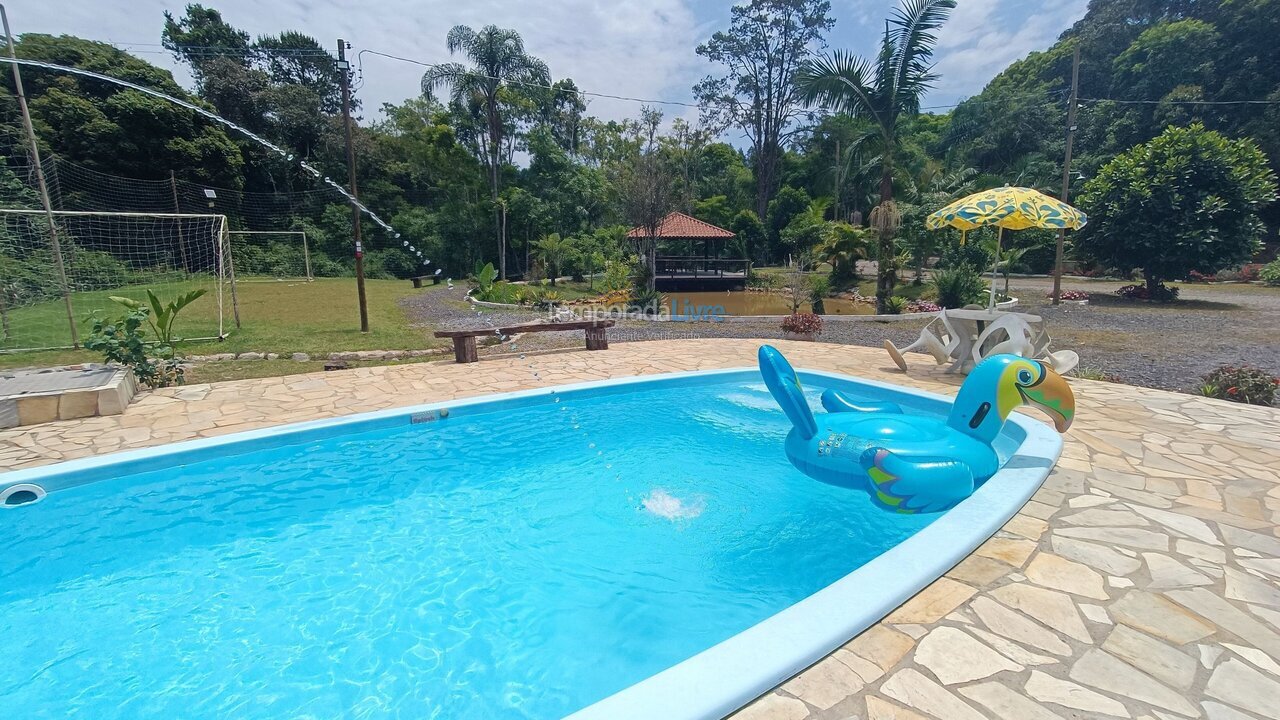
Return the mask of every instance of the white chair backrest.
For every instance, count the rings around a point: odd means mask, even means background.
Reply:
[[[1032,330],[1026,322],[1014,314],[1007,314],[1000,317],[988,325],[975,342],[972,351],[975,364],[991,354],[1010,353],[1026,357],[1032,355],[1034,347],[1032,341]],[[986,351],[982,350],[988,341],[999,337],[997,333],[1003,333],[1006,338],[1002,341],[993,340],[996,344]]]

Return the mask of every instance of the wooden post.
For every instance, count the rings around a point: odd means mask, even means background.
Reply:
[[[585,329],[586,337],[586,349],[591,351],[608,349],[608,343],[605,327],[589,327]]]
[[[190,274],[190,267],[186,251],[184,238],[181,223],[181,218],[176,218],[176,224],[179,250],[184,272],[189,278]],[[175,171],[170,169],[170,180],[174,211],[175,214],[181,214],[181,209],[179,203],[179,198],[177,188]]]
[[[345,57],[346,44],[343,39],[338,39],[338,68],[341,80],[342,107],[349,173],[349,182],[351,195],[358,200],[357,177],[350,111],[350,83],[349,65]],[[361,211],[357,204],[352,203],[352,214],[355,251],[355,268],[357,285],[361,332],[368,333],[369,327],[363,261],[363,252],[361,232]]]
[[[70,334],[73,348],[79,348],[78,333],[59,238],[40,157],[38,145],[26,100],[18,63],[12,61],[11,66],[30,155],[37,179],[38,188],[49,229],[54,266],[57,274],[69,324]],[[5,9],[0,4],[0,21],[2,21],[10,57],[16,60],[16,52]]]
[[[1078,42],[1073,52],[1072,71],[1072,82],[1069,101],[1061,199],[1065,203],[1069,198],[1069,191],[1073,141],[1076,128],[1080,54]],[[1053,277],[1052,305],[1060,305],[1061,283],[1065,238],[1065,229],[1060,229],[1057,236]]]

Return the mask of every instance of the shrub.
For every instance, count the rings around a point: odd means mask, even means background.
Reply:
[[[932,283],[936,291],[938,303],[945,308],[959,308],[971,303],[980,302],[986,290],[985,284],[978,272],[970,265],[963,264],[935,272]]]
[[[819,334],[822,332],[824,322],[821,316],[811,313],[795,313],[783,319],[782,324],[783,331],[802,335]]]
[[[891,296],[886,299],[884,310],[886,314],[895,315],[901,314],[907,309],[909,302],[907,298],[900,296]]]
[[[1193,270],[1188,273],[1186,280],[1187,282],[1196,283],[1205,283],[1214,281],[1218,279],[1215,275],[1205,274]]]
[[[1178,288],[1171,288],[1161,284],[1157,285],[1153,294],[1146,285],[1130,284],[1116,290],[1116,294],[1124,298],[1132,300],[1153,300],[1159,302],[1170,302],[1178,299]]]
[[[1280,258],[1277,258],[1261,268],[1259,275],[1260,279],[1268,286],[1280,286]]]
[[[937,264],[938,269],[955,269],[963,265],[967,265],[971,268],[988,269],[992,266],[993,258],[991,251],[984,244],[976,242],[969,242],[964,245],[954,244],[944,249]]]
[[[1204,383],[1200,389],[1201,393],[1206,396],[1237,402],[1258,405],[1273,405],[1280,379],[1260,369],[1246,366],[1221,366],[1203,377]]]
[[[1247,261],[1257,251],[1264,228],[1258,212],[1277,197],[1276,179],[1263,152],[1251,139],[1232,140],[1197,123],[1182,127],[1170,124],[1160,135],[1113,158],[1087,182],[1077,200],[1089,215],[1089,223],[1075,238],[1076,252],[1082,257],[1124,270],[1141,267],[1152,296],[1161,282],[1187,276],[1192,269],[1209,275]]]
[[[175,331],[176,320],[181,310],[207,293],[202,289],[180,295],[167,303],[162,303],[156,294],[148,288],[146,303],[129,298],[113,296],[108,299],[127,309],[125,315],[115,320],[108,320],[96,315],[92,317],[91,333],[85,344],[86,349],[101,352],[107,362],[114,362],[132,369],[138,380],[153,388],[165,387],[173,384],[183,384],[185,380],[184,369],[176,356],[176,346],[180,340]],[[143,323],[148,325],[155,337],[149,344],[144,337]]]
[[[825,313],[824,300],[830,292],[831,285],[829,277],[820,275],[811,275],[808,279],[809,283],[810,297],[810,302],[813,312],[820,315]]]
[[[752,272],[748,278],[746,284],[748,288],[764,290],[774,290],[779,289],[782,285],[782,280],[781,276],[771,273]]]
[[[658,291],[638,287],[631,291],[627,305],[629,310],[647,315],[654,315],[659,314],[666,303],[666,296]]]

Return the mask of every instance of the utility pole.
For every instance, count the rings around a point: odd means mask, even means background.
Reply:
[[[337,40],[338,58],[337,66],[341,81],[342,106],[349,173],[349,185],[352,196],[358,200],[357,178],[352,126],[350,114],[350,67],[345,54],[347,43],[341,38]],[[352,203],[352,215],[355,249],[355,266],[360,316],[361,332],[369,333],[369,327],[363,264],[363,250],[361,232],[361,212],[359,207]]]
[[[39,153],[38,145],[26,100],[18,63],[12,62],[11,66],[31,160],[34,167],[38,188],[49,229],[54,266],[58,279],[62,296],[64,300],[73,348],[79,348],[78,333],[57,228]],[[0,15],[10,57],[16,60],[16,52],[5,9],[0,4]]]
[[[1068,107],[1067,125],[1061,199],[1064,203],[1068,201],[1074,135],[1076,128],[1080,55],[1078,43],[1073,51],[1072,70],[1072,81]],[[1061,283],[1065,237],[1065,228],[1059,230],[1056,243],[1052,298],[1052,305],[1060,305]]]

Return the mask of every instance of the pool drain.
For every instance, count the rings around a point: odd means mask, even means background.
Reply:
[[[26,483],[19,483],[0,490],[0,507],[11,508],[31,504],[43,499],[47,494],[45,490],[38,485]]]

